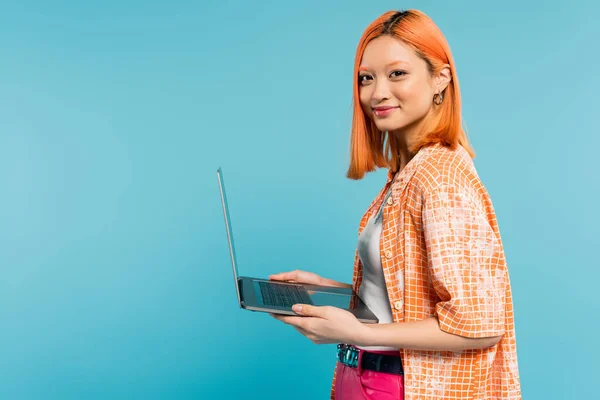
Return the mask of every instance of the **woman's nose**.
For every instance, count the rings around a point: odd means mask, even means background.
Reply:
[[[387,80],[383,79],[379,79],[374,82],[375,85],[372,97],[373,100],[376,104],[390,98],[390,89]]]

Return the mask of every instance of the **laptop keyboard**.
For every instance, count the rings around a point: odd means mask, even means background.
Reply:
[[[260,291],[262,296],[263,304],[269,306],[290,307],[295,304],[303,303],[302,296],[300,291],[297,286],[291,285],[274,284],[266,282],[259,282]]]

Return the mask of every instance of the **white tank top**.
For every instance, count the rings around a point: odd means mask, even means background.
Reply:
[[[386,287],[381,260],[380,247],[380,239],[382,230],[383,208],[387,199],[392,193],[390,188],[384,198],[382,204],[377,213],[371,216],[366,225],[361,232],[358,239],[358,250],[359,256],[363,265],[363,276],[361,285],[359,291],[359,296],[368,307],[376,316],[379,320],[379,323],[393,323],[392,313]],[[398,348],[377,346],[364,346],[360,349],[369,350],[396,350]]]

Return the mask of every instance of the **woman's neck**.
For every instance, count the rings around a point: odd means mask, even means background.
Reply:
[[[398,138],[398,149],[399,167],[399,171],[403,170],[410,161],[416,154],[409,150],[413,147],[411,141],[407,141],[405,137],[401,137],[403,138]]]
[[[389,133],[395,136],[396,142],[398,145],[399,171],[403,169],[410,161],[416,153],[414,153],[409,149],[414,149],[423,131],[426,121],[425,117],[422,119],[417,121],[408,126],[404,127],[400,130],[393,131]]]

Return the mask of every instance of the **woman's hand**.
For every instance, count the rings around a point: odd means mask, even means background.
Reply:
[[[353,287],[349,284],[346,284],[329,279],[324,278],[314,273],[300,270],[293,270],[295,271],[284,272],[268,276],[270,280],[281,281],[293,283],[302,283],[314,285],[324,286],[341,287],[349,288]]]
[[[365,327],[352,313],[336,307],[324,306],[320,307],[302,304],[297,304],[292,308],[299,316],[290,316],[270,314],[274,318],[292,326],[299,332],[317,344],[339,343],[343,342],[356,344],[365,331]],[[324,278],[314,273],[300,270],[296,270],[268,276],[270,280],[326,286],[351,288],[351,285]]]
[[[349,343],[360,345],[364,342],[368,334],[368,328],[363,324],[351,313],[345,310],[339,308],[328,306],[317,307],[312,305],[296,304],[292,308],[299,316],[293,316],[277,315],[271,314],[274,318],[292,326],[298,331],[316,344]]]
[[[284,272],[268,276],[270,280],[283,281],[293,283],[302,283],[314,285],[324,285],[325,279],[318,275],[314,273],[300,270],[294,270],[296,271]]]

